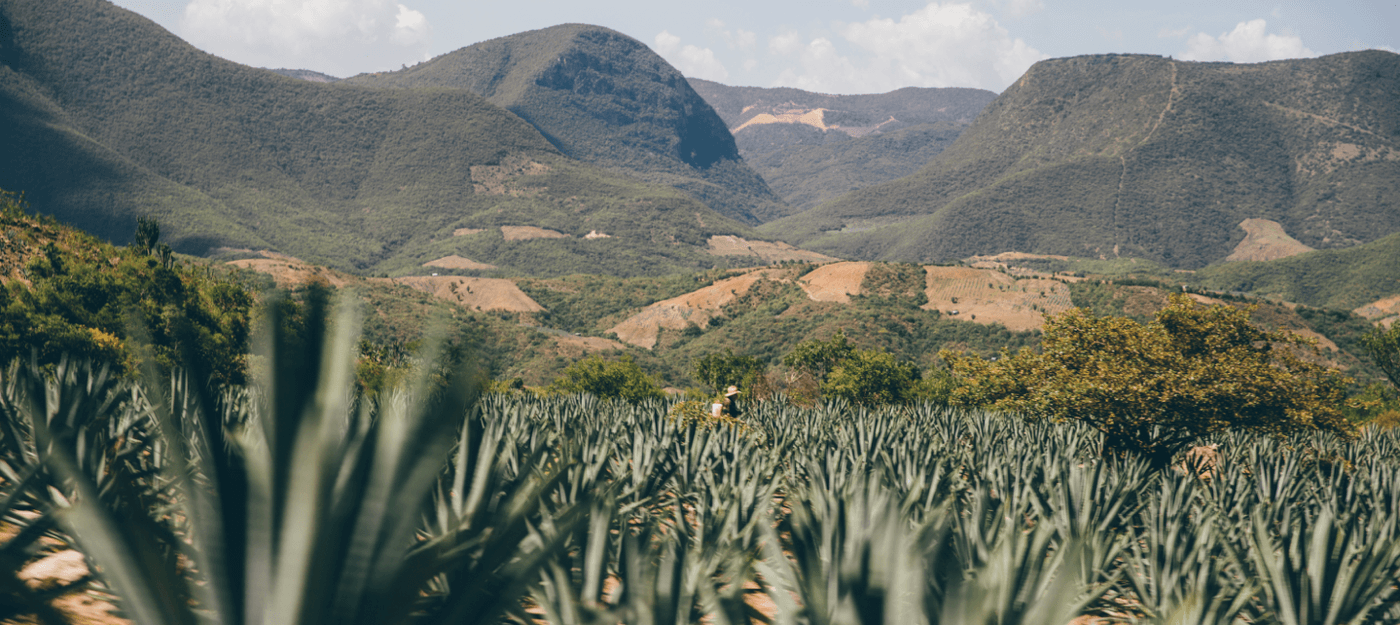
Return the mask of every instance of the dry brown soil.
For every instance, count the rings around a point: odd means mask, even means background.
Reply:
[[[454,254],[437,259],[423,264],[426,267],[436,267],[450,269],[477,270],[487,270],[496,269],[496,266],[471,260]]]
[[[757,257],[768,262],[795,261],[816,262],[821,263],[839,260],[816,252],[805,250],[780,242],[749,241],[740,237],[731,235],[716,235],[709,239],[707,252],[712,255],[721,256],[748,256]]]
[[[850,303],[850,296],[861,293],[861,285],[872,263],[868,262],[839,262],[822,266],[801,277],[798,281],[810,299],[817,301]]]
[[[1378,325],[1389,327],[1400,317],[1400,294],[1381,299],[1353,310],[1357,314],[1372,321]]]
[[[1238,226],[1246,231],[1246,236],[1225,260],[1230,261],[1262,261],[1275,260],[1313,251],[1311,247],[1305,245],[1288,235],[1279,223],[1263,219],[1250,218],[1241,222]]]
[[[1018,278],[993,270],[962,267],[926,266],[926,294],[928,301],[923,308],[942,312],[955,318],[986,324],[1000,323],[1015,332],[1042,328],[1046,314],[1056,314],[1072,308],[1068,286],[1060,281],[1041,278]]]
[[[506,241],[514,241],[535,239],[542,238],[569,238],[569,235],[553,230],[532,226],[502,226],[501,230]]]
[[[609,329],[623,342],[649,349],[655,346],[661,329],[682,330],[690,323],[704,328],[723,306],[743,295],[759,280],[779,275],[784,271],[775,269],[757,269],[738,276],[718,281],[711,285],[683,295],[654,303]]]
[[[391,279],[395,282],[407,285],[470,310],[499,310],[515,312],[539,312],[545,309],[527,295],[512,281],[505,279],[483,278],[455,276],[411,276]]]

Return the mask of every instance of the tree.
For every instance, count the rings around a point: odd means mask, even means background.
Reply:
[[[716,392],[721,392],[730,385],[739,386],[743,391],[748,392],[759,375],[764,372],[765,366],[763,362],[754,357],[746,355],[736,355],[727,347],[723,353],[711,353],[696,359],[692,363],[692,369],[696,379]]]
[[[664,394],[652,378],[643,372],[630,356],[624,356],[618,360],[608,361],[596,355],[578,361],[565,368],[562,376],[550,385],[551,391],[571,393],[589,393],[604,399],[620,399],[633,402],[651,398],[662,398]]]
[[[1394,386],[1400,389],[1400,322],[1395,322],[1387,329],[1378,327],[1373,331],[1363,336],[1362,341],[1376,365],[1384,372]]]
[[[825,381],[828,374],[844,360],[852,355],[854,348],[849,344],[843,331],[837,331],[829,340],[811,339],[800,343],[782,360],[785,366],[810,374],[820,383]]]
[[[1336,371],[1302,358],[1299,354],[1316,350],[1310,341],[1286,332],[1263,330],[1250,323],[1251,308],[1243,310],[1223,305],[1204,307],[1179,294],[1147,324],[1120,317],[1095,317],[1078,308],[1046,320],[1041,354],[1025,349],[1014,355],[1004,351],[996,362],[962,354],[942,353],[960,384],[953,392],[953,401],[1019,413],[1030,419],[1080,420],[1104,433],[1104,455],[1141,454],[1158,467],[1167,466],[1174,455],[1202,435],[1228,428],[1241,428],[1278,435],[1311,428],[1347,434],[1351,427],[1343,415],[1345,379]]]
[[[132,246],[142,253],[146,254],[150,254],[156,247],[160,237],[160,227],[158,221],[154,218],[142,217],[138,217],[136,230]]]
[[[833,369],[821,387],[825,396],[844,398],[854,403],[872,405],[908,402],[913,396],[919,377],[918,367],[911,363],[900,362],[891,354],[878,350],[857,350],[852,352]]]

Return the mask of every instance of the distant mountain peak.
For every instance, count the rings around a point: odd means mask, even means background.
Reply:
[[[754,224],[792,212],[742,160],[725,123],[692,88],[683,75],[643,43],[611,29],[585,24],[565,24],[480,42],[406,70],[350,78],[351,83],[404,88],[447,87],[470,90],[511,111],[532,124],[566,155],[681,189],[725,215]]]

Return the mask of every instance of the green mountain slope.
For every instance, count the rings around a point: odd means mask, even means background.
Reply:
[[[995,97],[993,92],[976,89],[948,88],[906,88],[882,94],[848,95],[821,94],[790,88],[735,87],[693,78],[689,82],[717,111],[733,133],[740,153],[782,199],[804,211],[845,193],[915,173],[950,144]]]
[[[1211,289],[1236,292],[1248,292],[1313,306],[1352,309],[1391,295],[1400,294],[1400,232],[1366,244],[1344,249],[1322,250],[1271,261],[1222,263],[1203,269],[1195,274],[1193,282]]]
[[[929,260],[1011,251],[1105,257],[1134,256],[1178,267],[1200,267],[1224,258],[1244,235],[1236,225],[1250,217],[1278,221],[1295,239],[1318,249],[1362,244],[1400,229],[1400,214],[1391,207],[1400,194],[1400,55],[1377,50],[1306,59],[1246,65],[1180,62],[1161,57],[1108,55],[1057,59],[1039,63],[994,101],[956,142],[915,175],[848,194],[815,210],[764,226],[766,230],[847,257]]]
[[[798,144],[755,155],[745,156],[749,163],[786,202],[801,209],[810,209],[848,192],[915,173],[956,139],[967,126],[944,122],[917,125],[894,131],[816,145]]]
[[[748,229],[670,188],[643,182],[563,157],[531,124],[472,93],[450,89],[380,89],[336,83],[319,85],[236,64],[201,52],[139,16],[98,0],[64,0],[42,3],[0,0],[0,146],[0,187],[26,192],[34,204],[67,222],[114,241],[128,241],[137,215],[155,215],[176,250],[202,254],[221,247],[269,248],[335,267],[361,271],[408,271],[429,260],[454,253],[516,273],[551,275],[587,270],[628,275],[711,267],[714,261],[702,248],[712,234],[753,235]],[[506,225],[546,227],[572,236],[567,240],[506,242],[501,235],[452,236],[462,228],[489,229]],[[578,238],[596,229],[613,238],[586,241]]]
[[[726,216],[754,225],[792,212],[742,160],[724,123],[687,83],[684,77],[641,42],[606,28],[577,24],[568,24],[482,42],[401,71],[356,76],[343,81],[351,84],[402,88],[447,87],[472,91],[520,116],[532,124],[567,156],[629,173],[645,181],[666,184],[682,190]]]

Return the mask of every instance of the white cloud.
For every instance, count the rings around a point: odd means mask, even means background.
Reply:
[[[179,24],[179,32],[193,44],[212,53],[246,64],[271,67],[309,68],[341,76],[367,71],[394,69],[398,65],[427,60],[432,32],[426,17],[420,12],[391,0],[191,0],[185,8]]]
[[[932,4],[898,19],[876,19],[850,24],[839,30],[843,39],[859,50],[860,54],[848,56],[840,53],[832,41],[819,37],[803,47],[794,32],[770,39],[769,48],[774,53],[795,58],[797,65],[781,72],[775,84],[825,92],[858,93],[882,92],[909,86],[934,87],[975,87],[1000,90],[1015,80],[1033,63],[1047,57],[1018,38],[1014,38],[988,14],[974,9],[970,4]]]
[[[789,55],[797,52],[802,48],[801,37],[796,31],[789,31],[770,37],[768,47],[770,52],[782,55]]]
[[[718,34],[725,42],[729,49],[750,50],[757,45],[757,36],[755,32],[739,29],[729,30],[723,21],[717,18],[712,18],[706,21],[707,30]]]
[[[686,76],[721,82],[728,78],[728,71],[716,57],[713,50],[692,45],[681,45],[681,38],[664,30],[654,38],[654,50]]]
[[[1246,22],[1241,22],[1230,32],[1214,37],[1199,32],[1187,41],[1187,50],[1177,55],[1184,60],[1205,61],[1226,61],[1240,63],[1249,63],[1291,58],[1317,57],[1317,53],[1304,46],[1300,37],[1293,35],[1268,34],[1265,20],[1261,18]]]

